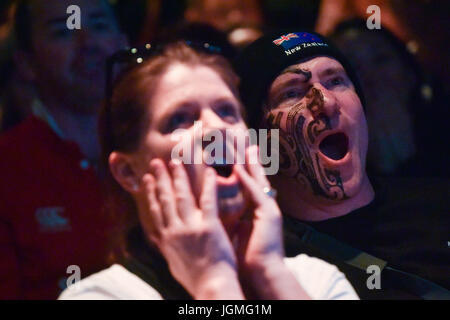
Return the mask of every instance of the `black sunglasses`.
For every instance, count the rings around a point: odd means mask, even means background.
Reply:
[[[143,63],[149,58],[154,57],[163,52],[165,48],[173,42],[169,42],[167,43],[151,44],[149,43],[142,46],[130,48],[126,48],[118,51],[109,57],[106,62],[106,103],[105,110],[107,135],[110,142],[111,149],[115,148],[114,140],[112,136],[111,107],[113,91],[115,86],[127,73]],[[199,42],[188,40],[184,40],[183,42],[194,50],[208,54],[223,55],[223,51],[221,47],[207,42]]]

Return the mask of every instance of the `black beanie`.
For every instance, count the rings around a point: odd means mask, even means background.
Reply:
[[[237,57],[234,66],[241,80],[240,85],[240,91],[241,97],[247,112],[247,120],[250,127],[257,128],[263,115],[262,112],[263,103],[267,96],[269,88],[274,79],[278,76],[281,71],[290,66],[310,57],[322,55],[334,58],[342,64],[354,86],[363,106],[365,101],[358,78],[353,68],[345,57],[338,49],[322,36],[312,32],[296,32],[282,34],[278,33],[268,34],[257,40],[244,49],[242,53]]]

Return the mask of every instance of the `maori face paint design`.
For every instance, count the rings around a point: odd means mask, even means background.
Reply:
[[[284,173],[298,180],[301,184],[310,186],[315,194],[320,195],[335,200],[341,200],[346,197],[339,171],[326,169],[320,164],[318,155],[310,151],[310,145],[314,145],[318,137],[327,130],[331,130],[330,120],[324,112],[324,99],[321,91],[313,87],[306,96],[306,101],[299,103],[288,110],[284,111],[273,111],[269,113],[267,120],[270,127],[280,129],[280,169]],[[314,120],[307,122],[303,114],[308,109]]]

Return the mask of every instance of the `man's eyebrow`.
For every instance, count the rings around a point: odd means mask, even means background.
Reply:
[[[287,68],[280,74],[280,75],[288,73],[292,73],[302,75],[306,78],[305,81],[305,82],[310,80],[312,76],[311,72],[307,69],[303,69],[296,66],[292,66]]]
[[[345,69],[341,67],[330,67],[320,72],[319,75],[320,77],[325,76],[327,76],[341,73],[345,73]]]

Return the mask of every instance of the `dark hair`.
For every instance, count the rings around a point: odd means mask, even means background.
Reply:
[[[236,96],[238,98],[238,80],[227,60],[222,56],[203,53],[196,51],[183,42],[176,42],[164,46],[163,50],[158,54],[149,58],[141,64],[133,68],[120,78],[115,84],[109,101],[104,104],[101,110],[99,120],[99,131],[102,150],[101,163],[101,170],[104,180],[105,190],[107,197],[106,210],[112,214],[115,222],[120,227],[116,241],[119,257],[124,253],[124,240],[129,230],[138,224],[137,209],[131,195],[124,190],[113,177],[109,168],[109,157],[113,150],[128,153],[137,150],[141,142],[143,134],[148,128],[149,111],[148,104],[160,79],[171,65],[179,63],[191,66],[200,65],[210,67],[222,78]]]
[[[418,82],[423,80],[424,76],[422,72],[421,68],[413,54],[408,49],[408,47],[391,32],[385,28],[371,30],[367,28],[366,21],[358,18],[347,20],[338,24],[329,38],[340,48],[340,39],[347,39],[351,37],[360,36],[366,34],[373,34],[378,35],[384,39],[393,49],[399,56],[402,62],[409,68]]]
[[[18,0],[17,5],[15,10],[14,21],[14,28],[17,45],[19,49],[30,52],[32,49],[32,44],[31,29],[32,21],[31,8],[32,0]]]

